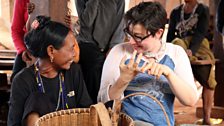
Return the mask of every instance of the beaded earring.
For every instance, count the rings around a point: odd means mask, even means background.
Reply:
[[[50,57],[50,62],[53,63],[54,57],[52,57],[54,56]]]

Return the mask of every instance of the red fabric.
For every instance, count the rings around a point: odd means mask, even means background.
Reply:
[[[26,48],[24,42],[24,35],[26,32],[26,27],[25,29],[26,23],[26,22],[28,18],[27,3],[29,3],[29,0],[15,0],[14,7],[13,17],[12,22],[11,29],[11,33],[15,48],[16,48],[17,52],[17,54],[19,54],[23,52],[23,51],[27,49]]]

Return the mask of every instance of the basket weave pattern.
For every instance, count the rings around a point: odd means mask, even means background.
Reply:
[[[59,111],[50,113],[43,116],[37,121],[36,126],[89,126],[93,125],[90,118],[90,109],[88,108],[78,108],[74,109],[62,110]],[[133,122],[132,118],[131,118],[125,114],[124,113],[120,113],[119,124],[119,126],[134,126],[134,122]]]
[[[138,95],[142,95],[147,96],[155,101],[161,108],[165,116],[167,122],[167,126],[170,126],[170,122],[167,114],[162,104],[154,97],[146,93],[134,93],[127,96],[126,96],[121,100],[116,103],[116,107],[114,107],[114,110],[107,110],[104,105],[100,104],[92,105],[91,108],[79,108],[64,110],[62,110],[55,112],[50,113],[43,116],[39,118],[40,119],[36,122],[36,126],[118,126],[134,126],[134,122],[132,118],[124,113],[120,112],[121,101],[130,97]],[[109,114],[108,120],[105,119]],[[105,120],[106,120],[106,124],[105,121]]]
[[[37,126],[90,126],[90,109],[86,108],[76,108],[78,109],[73,109],[63,110],[55,112],[50,113],[43,116],[39,119],[36,125]]]

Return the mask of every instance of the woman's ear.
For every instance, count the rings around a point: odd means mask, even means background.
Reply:
[[[54,57],[54,53],[55,49],[52,45],[49,45],[47,48],[47,53],[50,58],[53,57]]]
[[[156,33],[156,35],[155,33],[156,38],[161,39],[164,31],[164,29],[160,28]]]
[[[74,62],[77,63],[79,62],[80,56],[79,58],[80,54],[80,49],[78,44],[76,40],[73,42],[75,43],[74,46],[75,44],[74,49],[75,54],[74,58]]]

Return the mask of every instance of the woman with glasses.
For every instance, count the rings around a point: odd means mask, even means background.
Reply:
[[[195,85],[191,67],[187,55],[183,49],[179,46],[164,42],[161,40],[165,27],[167,16],[165,9],[157,2],[143,2],[132,8],[126,13],[125,18],[127,22],[127,27],[123,30],[130,38],[129,42],[120,44],[112,48],[104,64],[100,90],[98,96],[98,101],[106,102],[107,101],[116,99],[120,99],[125,96],[137,92],[144,92],[153,96],[158,100],[159,100],[164,107],[169,119],[169,123],[173,126],[174,122],[173,103],[174,103],[175,95],[183,105],[192,106],[197,102],[198,98],[197,89]],[[147,125],[163,126],[167,124],[164,114],[158,104],[148,97],[142,96],[134,96],[136,97],[129,98],[123,102],[123,111],[132,117],[136,122]]]

